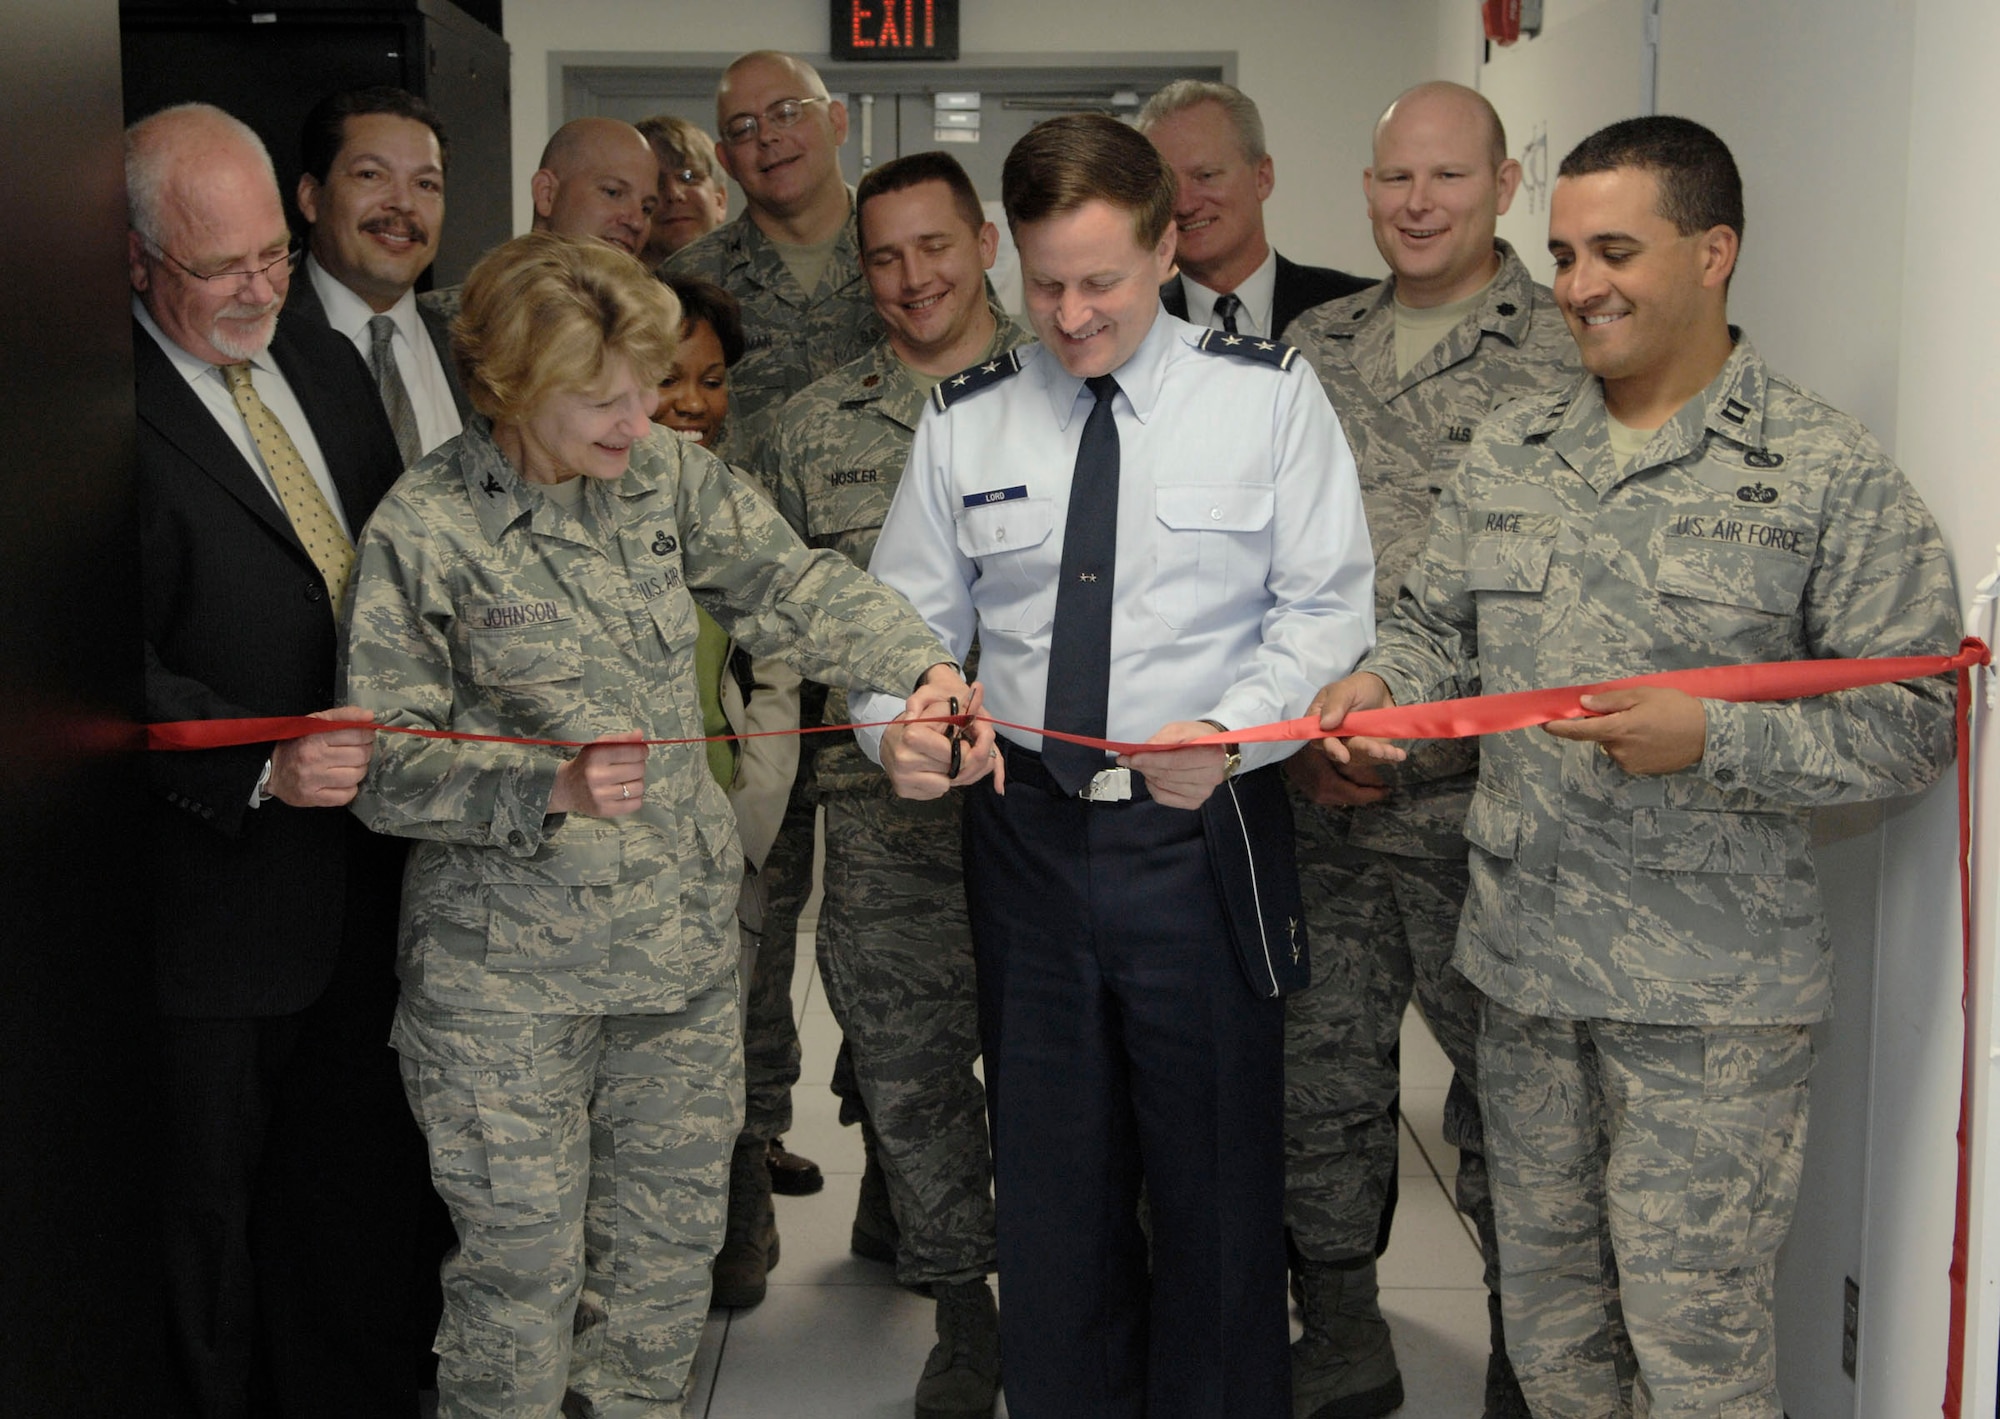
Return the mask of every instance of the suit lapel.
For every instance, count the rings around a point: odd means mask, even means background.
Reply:
[[[462,423],[470,419],[474,411],[464,388],[460,372],[453,353],[449,321],[442,313],[420,303],[419,313],[434,345],[445,374],[452,397]]]
[[[255,471],[147,331],[135,320],[132,327],[138,416],[201,473],[222,486],[259,521],[295,549],[300,558],[307,556],[285,513]]]
[[[324,371],[316,371],[287,335],[282,321],[269,349],[304,412],[325,458],[348,524],[356,539],[384,488],[373,482],[362,431],[370,416],[387,426],[377,398],[369,400],[371,407],[357,408],[337,402],[330,394]],[[327,331],[366,378],[365,367],[344,337],[331,334]]]
[[[1298,268],[1277,252],[1275,262],[1271,330],[1270,339],[1280,339],[1292,320],[1305,308],[1298,290]]]

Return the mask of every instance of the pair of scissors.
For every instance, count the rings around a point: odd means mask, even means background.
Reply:
[[[962,741],[959,727],[955,722],[947,725],[945,735],[951,746],[948,777],[954,780],[962,770]],[[959,702],[955,696],[949,699],[949,714],[955,718],[959,713]]]

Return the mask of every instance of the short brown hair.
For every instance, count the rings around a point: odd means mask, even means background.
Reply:
[[[1036,125],[1014,146],[1003,163],[1002,200],[1011,229],[1073,211],[1096,199],[1130,212],[1140,246],[1150,248],[1159,243],[1171,219],[1176,196],[1176,178],[1152,143],[1128,125],[1100,113],[1057,116]]]
[[[536,231],[501,244],[475,265],[464,288],[462,309],[452,325],[453,345],[471,404],[496,423],[522,422],[553,392],[586,388],[600,378],[609,360],[624,357],[643,384],[656,384],[673,361],[682,322],[678,299],[631,256],[599,241]]]
[[[714,139],[696,124],[672,114],[661,114],[640,119],[634,125],[659,155],[671,164],[699,173],[707,180],[719,186],[723,181]]]
[[[908,189],[930,181],[942,182],[950,191],[958,214],[976,234],[986,221],[985,213],[973,184],[959,161],[948,153],[934,150],[907,154],[873,168],[863,176],[856,190],[855,206],[858,227],[863,224],[866,205],[872,198]]]

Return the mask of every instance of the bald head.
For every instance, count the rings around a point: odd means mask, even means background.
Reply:
[[[580,238],[598,238],[635,256],[647,239],[657,195],[658,164],[650,144],[635,126],[620,120],[588,116],[567,122],[549,139],[531,183],[534,208],[533,230]]]
[[[716,94],[718,159],[743,191],[751,219],[777,240],[808,245],[837,231],[848,215],[848,199],[837,154],[848,133],[845,106],[833,101],[815,68],[795,56],[773,51],[754,51],[738,57],[725,69]]]
[[[1504,131],[1490,103],[1474,91],[1459,85],[1439,82],[1421,85],[1398,97],[1375,125],[1372,166],[1362,175],[1376,245],[1395,277],[1395,300],[1406,306],[1423,309],[1473,296],[1499,272],[1502,259],[1496,245],[1496,220],[1507,210],[1522,175],[1519,164],[1506,156]]]
[[[132,287],[161,331],[190,354],[218,365],[256,357],[268,345],[289,284],[289,233],[269,155],[254,131],[218,108],[192,104],[164,110],[128,128],[125,149],[129,215],[128,262]]]
[[[779,51],[761,50],[746,53],[734,59],[725,70],[719,81],[716,100],[718,133],[734,110],[732,99],[740,98],[746,89],[759,87],[774,78],[789,87],[789,96],[799,98],[828,98],[829,92],[815,67],[799,57]]]
[[[1464,126],[1477,131],[1485,140],[1495,169],[1508,159],[1507,144],[1503,123],[1490,101],[1474,89],[1448,81],[1429,81],[1406,90],[1384,110],[1374,129],[1374,148],[1378,163],[1386,129],[1428,118],[1454,127]]]

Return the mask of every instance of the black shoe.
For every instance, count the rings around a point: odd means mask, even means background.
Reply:
[[[790,1196],[804,1196],[818,1193],[825,1187],[825,1179],[820,1166],[811,1160],[791,1152],[784,1147],[782,1139],[773,1139],[768,1146],[767,1160],[773,1193]]]
[[[744,1308],[758,1305],[766,1296],[768,1271],[779,1263],[780,1248],[763,1148],[746,1139],[737,1146],[732,1160],[725,1240],[712,1265],[711,1308]]]

